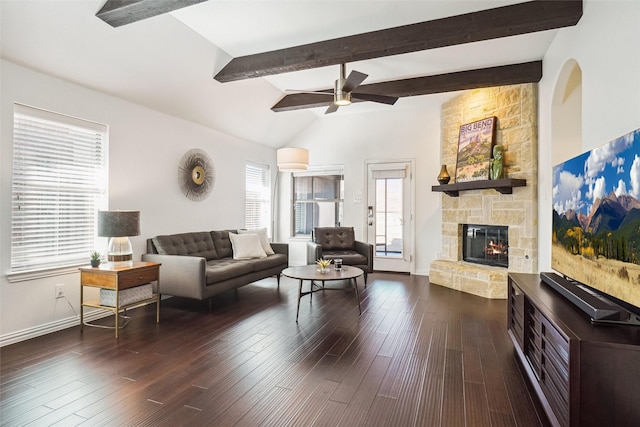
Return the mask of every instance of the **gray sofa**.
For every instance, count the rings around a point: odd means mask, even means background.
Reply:
[[[312,240],[307,243],[307,264],[313,264],[318,259],[322,258],[332,260],[340,257],[343,261],[343,265],[349,265],[360,268],[364,271],[364,281],[366,286],[368,273],[373,273],[373,245],[355,240],[355,235],[353,227],[317,227],[313,229]]]
[[[142,255],[142,260],[162,263],[160,274],[161,294],[203,300],[231,289],[235,289],[239,287],[267,277],[276,276],[279,288],[280,274],[288,265],[288,244],[278,243],[270,243],[275,254],[262,258],[234,260],[229,233],[236,230],[220,230],[222,231],[196,232],[157,236],[147,240],[147,253]]]

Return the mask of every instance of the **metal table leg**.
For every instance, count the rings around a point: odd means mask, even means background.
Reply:
[[[359,295],[359,293],[357,285],[357,278],[353,278],[354,288],[355,286],[355,291],[357,298],[359,310],[360,315],[362,314],[361,309]]]
[[[296,323],[298,323],[298,316],[300,313],[300,300],[302,297],[302,279],[300,279],[300,284],[298,287],[298,308],[296,311]]]

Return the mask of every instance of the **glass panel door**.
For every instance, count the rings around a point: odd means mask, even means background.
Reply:
[[[368,175],[367,242],[374,244],[374,270],[385,271],[410,272],[411,268],[413,243],[411,238],[412,234],[412,227],[411,214],[412,210],[411,191],[411,162],[395,163],[367,163],[367,170]]]
[[[377,256],[403,258],[403,179],[397,178],[375,178],[376,196],[375,203],[376,211],[375,220],[376,236],[375,251]]]

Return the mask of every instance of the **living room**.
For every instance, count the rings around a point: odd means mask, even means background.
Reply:
[[[82,36],[82,25],[95,18],[102,1],[62,2],[67,10],[65,21],[38,26],[56,2],[2,2],[1,115],[2,125],[0,251],[2,274],[0,281],[0,344],[6,345],[77,325],[75,311],[65,302],[53,298],[56,284],[64,283],[66,296],[77,312],[79,272],[12,282],[6,277],[11,268],[11,217],[13,120],[14,102],[108,125],[109,209],[135,209],[141,212],[140,236],[131,237],[135,259],[145,252],[145,239],[156,235],[202,230],[242,228],[244,215],[244,174],[246,161],[269,165],[275,184],[277,147],[307,147],[312,167],[340,165],[344,168],[344,223],[354,226],[358,238],[363,238],[366,228],[366,204],[361,200],[366,191],[365,160],[415,160],[414,222],[412,275],[428,276],[433,262],[441,257],[442,247],[442,194],[431,191],[441,166],[441,105],[462,93],[431,95],[437,101],[424,103],[408,98],[407,103],[363,112],[341,111],[329,117],[304,110],[279,113],[270,112],[271,105],[252,105],[252,96],[259,94],[275,102],[283,93],[273,86],[249,80],[242,97],[237,83],[220,84],[211,79],[215,69],[225,58],[216,55],[208,42],[168,15],[126,26],[117,31],[101,22],[100,37],[113,37],[141,52],[148,52],[155,62],[122,62],[122,71],[130,67],[142,67],[153,82],[155,73],[184,73],[184,86],[168,87],[166,92],[194,91],[193,82],[207,80],[214,86],[215,105],[207,104],[193,120],[183,119],[180,109],[192,109],[177,102],[160,109],[136,103],[137,81],[126,81],[126,72],[114,74],[112,85],[125,87],[131,98],[113,96],[90,78],[93,71],[90,61],[75,61],[60,49],[49,49],[48,43],[63,43]],[[636,1],[585,1],[583,15],[577,25],[558,30],[542,57],[543,75],[537,86],[537,271],[551,271],[551,167],[563,160],[603,144],[640,127],[640,3]],[[556,140],[554,113],[563,97],[556,90],[563,71],[569,61],[575,61],[581,69],[581,120],[580,139]],[[177,167],[185,151],[196,147],[208,153],[215,167],[215,184],[209,198],[196,203],[184,197],[177,182]],[[278,218],[276,242],[289,242],[291,265],[304,263],[304,240],[290,237],[290,176],[280,173],[277,203]],[[165,59],[163,71],[155,68],[163,46],[180,56]],[[76,67],[89,77],[83,82],[73,81],[66,73]],[[204,58],[210,67],[198,70],[184,64]],[[91,46],[86,46],[88,58],[110,48],[106,43],[91,53]],[[62,36],[48,37],[47,33],[65,28]],[[73,20],[80,13],[87,16],[74,27]],[[168,35],[148,33],[164,26]],[[43,49],[27,44],[35,39],[44,44]],[[20,52],[34,51],[33,55],[22,56]],[[255,124],[245,118],[256,118]]]

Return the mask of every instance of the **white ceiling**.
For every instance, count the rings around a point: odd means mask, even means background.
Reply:
[[[315,120],[331,120],[332,115],[324,116],[324,108],[275,113],[269,109],[283,96],[285,89],[313,90],[331,88],[340,71],[335,66],[220,84],[212,78],[232,57],[261,52],[517,3],[523,1],[447,0],[379,1],[363,0],[333,1],[213,0],[114,29],[95,16],[105,0],[60,1],[56,0],[0,0],[1,38],[0,52],[4,58],[107,93],[247,140],[279,148]],[[370,75],[365,84],[408,77],[437,74],[541,59],[558,30],[531,34],[364,61],[348,64],[348,70],[355,69]],[[366,102],[341,108],[335,115],[360,114],[392,108],[413,108],[430,103],[440,104],[452,94],[439,94],[400,99],[393,107]]]

